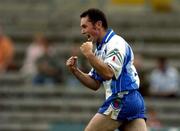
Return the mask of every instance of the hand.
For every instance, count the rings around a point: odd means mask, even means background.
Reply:
[[[74,71],[77,69],[77,58],[79,57],[75,56],[71,56],[66,62],[66,65],[72,73]]]
[[[91,42],[86,42],[82,44],[80,48],[81,51],[83,55],[87,57],[91,54],[93,54],[92,49],[93,51],[93,43]]]

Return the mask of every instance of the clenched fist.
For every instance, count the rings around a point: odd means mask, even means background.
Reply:
[[[68,67],[71,72],[73,72],[76,68],[77,70],[77,58],[79,57],[75,56],[71,56],[66,62],[66,66]]]
[[[80,48],[81,51],[83,55],[87,57],[88,55],[94,53],[92,52],[93,48],[93,43],[91,42],[86,42],[82,44]]]

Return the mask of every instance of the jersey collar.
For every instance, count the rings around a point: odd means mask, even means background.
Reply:
[[[97,50],[101,50],[101,49],[103,45],[104,44],[108,42],[115,34],[115,33],[112,29],[108,29],[107,33],[106,34],[103,38],[101,42],[102,43],[96,43],[97,49]]]

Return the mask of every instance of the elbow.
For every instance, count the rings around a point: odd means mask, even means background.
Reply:
[[[105,70],[102,75],[102,77],[104,80],[108,80],[113,79],[111,78],[115,75],[114,74],[113,70],[109,67],[108,70]]]
[[[100,88],[100,84],[99,81],[94,81],[96,82],[92,85],[91,89],[94,91],[96,91]]]
[[[100,88],[97,86],[92,86],[88,88],[92,89],[90,90],[96,91]]]
[[[104,80],[108,80],[112,79],[113,75],[113,73],[111,73],[107,74],[109,73],[105,74],[104,73],[103,78]]]
[[[90,88],[94,91],[96,91],[100,88]]]

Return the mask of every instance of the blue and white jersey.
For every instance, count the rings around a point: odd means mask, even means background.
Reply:
[[[110,29],[105,36],[100,44],[97,44],[97,47],[95,51],[95,55],[100,59],[101,59],[107,64],[111,67],[114,73],[114,77],[110,80],[105,80],[98,74],[94,68],[93,67],[89,73],[89,74],[92,78],[101,82],[105,89],[106,93],[106,99],[110,96],[114,94],[116,94],[123,91],[127,91],[137,89],[139,88],[139,78],[136,70],[133,64],[133,62],[134,56],[131,48],[125,40],[121,37],[115,34],[113,30]]]

